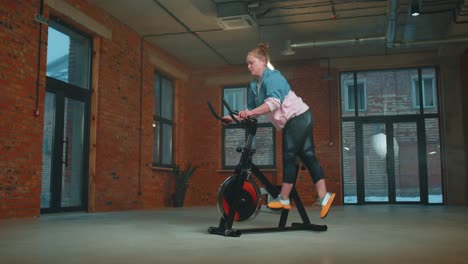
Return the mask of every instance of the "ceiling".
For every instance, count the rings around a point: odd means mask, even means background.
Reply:
[[[168,52],[190,67],[209,68],[244,64],[246,54],[260,42],[269,43],[271,60],[277,62],[358,56],[380,55],[428,50],[445,51],[461,50],[468,46],[468,0],[283,0],[266,0],[260,1],[229,0],[88,0],[134,30],[148,41]],[[414,17],[409,14],[413,3],[420,8],[421,15]],[[283,55],[288,39],[295,54],[291,55]]]

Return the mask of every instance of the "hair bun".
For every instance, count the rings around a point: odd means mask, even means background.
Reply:
[[[259,43],[258,46],[258,48],[264,50],[266,54],[268,52],[269,48],[269,44],[267,43]]]

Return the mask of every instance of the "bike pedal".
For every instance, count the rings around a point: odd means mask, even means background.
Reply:
[[[262,212],[276,214],[281,214],[283,210],[284,209],[272,209],[267,207],[267,205],[261,205],[260,211]]]

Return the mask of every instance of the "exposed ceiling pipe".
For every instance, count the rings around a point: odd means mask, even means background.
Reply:
[[[453,22],[456,24],[464,24],[468,23],[468,21],[466,18],[466,17],[468,13],[468,0],[459,0],[459,4],[458,5],[453,12]]]
[[[333,45],[354,44],[362,44],[368,42],[385,40],[385,37],[369,37],[367,38],[358,38],[341,40],[329,41],[313,41],[302,43],[291,43],[291,48],[297,48],[312,47],[329,46]]]
[[[413,41],[415,36],[415,25],[413,22],[412,17],[413,19],[412,12],[412,6],[415,1],[419,1],[417,0],[409,0],[408,2],[406,18],[404,26],[403,25],[404,31],[403,38],[405,42]]]
[[[383,37],[369,37],[365,38],[358,38],[341,40],[329,41],[311,41],[300,43],[292,43],[291,40],[286,40],[284,50],[280,52],[284,55],[291,55],[295,54],[294,48],[318,47],[338,45],[351,44],[363,44],[368,42],[379,41],[383,41],[387,38]]]
[[[402,42],[394,42],[398,9],[398,0],[391,0],[390,5],[388,23],[387,32],[386,36],[376,37],[370,37],[349,39],[330,41],[310,41],[299,43],[294,43],[290,40],[286,40],[285,44],[285,48],[281,53],[284,55],[291,55],[295,54],[294,48],[318,47],[351,44],[362,44],[375,41],[386,41],[386,46],[389,48],[408,48],[422,46],[468,42],[468,37],[464,38],[443,39],[437,40],[412,41]],[[422,0],[412,0],[414,1],[418,1],[420,8],[422,4]]]
[[[449,44],[467,42],[468,44],[468,36],[463,38],[441,39],[439,40],[430,40],[420,41],[408,42],[394,43],[392,47],[397,48],[407,48],[419,46],[426,46],[444,44]]]
[[[281,53],[284,55],[291,55],[295,54],[294,48],[314,47],[327,46],[349,44],[361,44],[374,41],[378,41],[387,40],[387,46],[391,47],[393,43],[395,32],[396,17],[397,15],[398,0],[391,0],[389,15],[388,29],[386,37],[376,37],[358,38],[342,40],[330,41],[312,41],[301,43],[292,43],[291,40],[286,40],[285,49]]]
[[[387,35],[387,47],[390,48],[394,45],[393,44],[395,33],[395,27],[397,18],[398,0],[392,0],[390,4],[389,16],[388,20]]]
[[[292,43],[291,40],[287,40],[285,48],[281,53],[284,55],[291,55],[295,54],[294,48],[318,47],[338,45],[349,44],[362,44],[367,42],[378,41],[383,41],[387,38],[383,37],[373,37],[369,38],[360,38],[344,40],[330,41],[313,41],[301,43]],[[430,40],[421,41],[403,42],[394,42],[390,48],[409,48],[414,47],[435,45],[468,42],[468,37],[463,38],[454,38],[450,39]]]

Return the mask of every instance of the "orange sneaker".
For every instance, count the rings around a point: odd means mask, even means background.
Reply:
[[[327,216],[331,205],[335,197],[335,193],[327,192],[324,197],[320,200],[321,210],[320,217],[323,219]]]
[[[290,200],[288,199],[282,199],[284,198],[280,196],[282,195],[278,195],[278,196],[276,199],[269,202],[268,201],[267,207],[271,209],[287,209],[287,210],[291,209]]]

